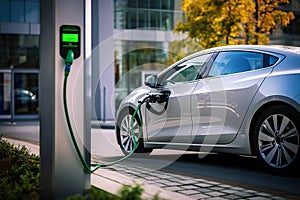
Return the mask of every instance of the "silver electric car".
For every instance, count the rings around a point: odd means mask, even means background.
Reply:
[[[201,151],[210,152],[210,151],[249,155],[256,155],[266,169],[281,172],[295,165],[298,161],[300,149],[300,48],[284,46],[236,45],[213,48],[201,51],[193,54],[175,63],[157,75],[147,76],[144,86],[136,89],[122,101],[117,112],[116,125],[116,134],[118,143],[125,154],[131,152],[134,146],[133,140],[137,140],[140,132],[142,136],[135,152],[149,152],[153,149],[160,148]],[[159,94],[156,100],[147,101],[141,106],[140,110],[133,121],[132,117],[140,100],[152,94]]]

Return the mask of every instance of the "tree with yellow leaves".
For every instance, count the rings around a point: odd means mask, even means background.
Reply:
[[[187,32],[190,38],[197,38],[203,48],[207,48],[229,44],[265,44],[269,41],[268,36],[271,30],[280,26],[287,26],[294,17],[293,12],[286,12],[278,9],[278,6],[284,4],[288,3],[288,0],[183,0],[182,5],[182,10],[184,11],[186,20],[180,23],[176,26],[175,30],[179,32]]]
[[[190,37],[180,40],[176,40],[170,43],[169,47],[170,51],[168,53],[168,60],[167,64],[170,65],[186,56],[190,54],[198,51],[203,50],[203,48],[200,44],[196,38],[189,38]]]
[[[279,5],[285,5],[289,3],[289,0],[255,0],[255,9],[251,19],[245,24],[245,44],[266,44],[270,41],[268,35],[270,35],[272,29],[276,29],[280,26],[286,27],[290,22],[292,20],[295,18],[293,12],[287,12],[278,9]]]

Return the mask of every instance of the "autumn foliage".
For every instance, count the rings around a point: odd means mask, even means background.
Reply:
[[[203,48],[208,48],[228,44],[267,44],[269,41],[269,36],[272,30],[277,28],[280,26],[287,26],[294,17],[294,13],[284,11],[278,7],[286,5],[290,1],[286,0],[183,0],[182,5],[182,9],[185,14],[185,20],[176,26],[175,30],[179,32],[188,33],[189,37],[197,40]]]

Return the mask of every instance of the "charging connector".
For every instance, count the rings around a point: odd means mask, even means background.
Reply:
[[[140,102],[138,103],[142,103],[146,102],[146,108],[152,113],[156,115],[162,115],[166,110],[168,106],[169,98],[171,92],[167,90],[165,91],[161,91],[157,93],[150,93],[146,95],[138,101]],[[158,111],[151,106],[151,103],[164,103],[164,108],[160,111]]]
[[[72,50],[68,50],[67,55],[65,61],[65,76],[68,76],[70,72],[72,64],[73,64],[74,58],[74,52]]]
[[[164,92],[160,92],[162,93],[150,93],[141,98],[138,102],[141,103],[146,103],[144,102],[151,103],[162,103],[167,101],[170,94],[171,93]]]

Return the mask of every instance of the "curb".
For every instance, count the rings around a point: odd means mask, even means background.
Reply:
[[[117,194],[120,189],[121,189],[123,185],[126,185],[133,186],[137,184],[141,185],[144,190],[142,197],[143,199],[147,199],[152,198],[156,195],[158,195],[160,199],[171,199],[190,200],[191,198],[181,194],[161,189],[162,188],[152,185],[148,184],[139,180],[135,180],[116,172],[111,171],[106,169],[99,169],[101,170],[95,172],[91,177],[91,184],[96,187],[106,191],[113,194]]]

